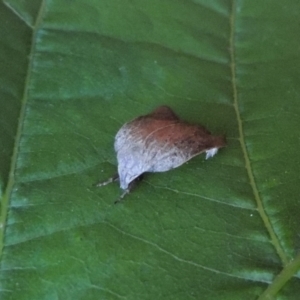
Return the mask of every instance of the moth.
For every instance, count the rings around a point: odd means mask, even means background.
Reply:
[[[226,146],[226,142],[225,137],[212,135],[206,128],[200,125],[191,124],[179,118],[169,106],[160,106],[149,114],[138,117],[122,126],[117,133],[115,137],[114,148],[117,155],[118,167],[118,173],[107,181],[98,183],[97,186],[102,186],[115,181],[120,181],[120,188],[123,189],[123,193],[115,203],[121,201],[126,194],[130,192],[145,172],[164,172],[178,167],[186,162],[195,156],[205,152],[206,154],[206,159],[212,157],[217,153],[219,148]]]

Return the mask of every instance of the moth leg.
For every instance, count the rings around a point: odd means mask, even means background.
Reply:
[[[119,176],[117,172],[115,175],[111,177],[107,180],[106,181],[97,183],[96,186],[99,187],[104,186],[108,184],[119,180]]]
[[[130,189],[128,188],[125,190],[124,191],[117,199],[118,200],[115,200],[114,204],[116,204],[122,202],[124,197],[129,193],[130,193]]]
[[[143,175],[141,175],[135,179],[129,184],[127,189],[124,190],[124,191],[120,196],[114,203],[115,204],[122,202],[125,196],[128,194],[136,187],[137,183],[143,179]]]

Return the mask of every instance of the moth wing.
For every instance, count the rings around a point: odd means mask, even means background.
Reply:
[[[170,107],[166,106],[160,106],[152,112],[146,115],[138,117],[131,121],[125,124],[120,128],[115,137],[115,142],[114,146],[116,153],[124,146],[129,142],[133,135],[138,135],[145,134],[140,131],[145,131],[152,130],[151,127],[155,125],[156,120],[163,120],[166,122],[175,121],[179,121],[179,118]]]
[[[166,106],[160,106],[149,114],[145,116],[148,117],[155,119],[168,121],[173,120],[173,121],[177,120],[181,120],[180,119],[170,107]]]
[[[131,122],[124,124],[119,130],[116,135],[115,138],[114,146],[115,152],[117,152],[125,146],[127,145],[130,140],[132,135],[132,128],[130,125]]]
[[[152,138],[150,143],[147,144],[148,153],[147,164],[149,167],[148,172],[163,172],[178,167],[192,158],[197,155],[216,147],[214,144],[214,138],[204,127],[196,125],[191,125],[184,122],[177,122],[164,127],[163,127],[155,133],[155,139]]]
[[[115,149],[117,154],[118,166],[118,172],[120,180],[120,187],[123,189],[127,189],[129,184],[136,178],[142,174],[146,171],[148,167],[145,163],[144,157],[145,145],[145,140],[142,135],[140,131],[140,127],[141,123],[139,118],[138,118],[124,125],[119,131],[116,136],[115,143]]]

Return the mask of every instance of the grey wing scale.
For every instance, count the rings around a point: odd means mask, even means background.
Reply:
[[[116,139],[115,145],[115,149],[117,153],[118,167],[118,171],[120,179],[120,187],[123,189],[127,189],[129,184],[135,179],[142,174],[147,171],[147,166],[143,155],[144,141],[140,138],[134,138],[134,135],[131,134],[131,130],[127,128],[123,128],[118,138],[118,132]]]
[[[117,152],[128,143],[128,139],[130,138],[131,132],[130,126],[128,126],[128,123],[126,123],[120,128],[115,137],[115,141],[114,146],[115,152]]]
[[[164,172],[177,167],[181,165],[185,162],[186,162],[186,158],[182,153],[177,147],[171,147],[167,142],[163,145],[155,145],[154,141],[153,144],[148,146],[147,157],[147,164],[149,167],[147,171],[145,172]]]

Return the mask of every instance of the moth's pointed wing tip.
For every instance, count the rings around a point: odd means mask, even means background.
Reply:
[[[169,106],[165,105],[161,105],[151,112],[149,115],[150,116],[153,118],[165,120],[179,120],[179,118],[175,113]]]

